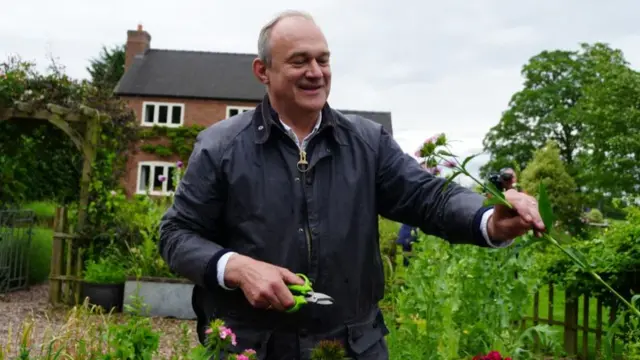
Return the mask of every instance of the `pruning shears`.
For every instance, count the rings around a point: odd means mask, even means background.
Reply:
[[[331,296],[321,293],[313,291],[312,284],[308,278],[308,277],[303,274],[298,273],[297,276],[301,277],[304,281],[304,285],[298,285],[292,284],[288,286],[294,296],[295,305],[285,311],[291,313],[298,311],[303,305],[310,303],[321,305],[331,305],[335,302]]]

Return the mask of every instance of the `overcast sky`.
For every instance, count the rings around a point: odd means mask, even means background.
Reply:
[[[262,1],[256,0],[104,1],[61,0],[54,2],[42,0],[23,0],[4,7],[0,13],[0,55],[4,59],[11,54],[19,54],[23,59],[46,63],[49,52],[65,67],[69,75],[78,78],[88,76],[85,69],[90,58],[98,55],[102,47],[126,42],[126,32],[141,23],[152,36],[151,48],[255,53],[258,30],[275,13],[288,9],[308,10],[324,30],[332,52],[333,82],[330,102],[334,107],[348,109],[391,111],[395,137],[404,150],[412,154],[422,141],[433,134],[443,132],[456,141],[454,149],[459,154],[481,152],[483,137],[491,126],[497,123],[512,94],[521,88],[520,68],[529,58],[544,49],[576,49],[579,43],[601,41],[621,49],[634,67],[640,62],[640,29],[637,25],[639,1],[565,0],[550,1],[494,0],[461,0],[439,1],[396,0],[392,1],[339,0],[309,1],[278,0]],[[480,166],[487,157],[479,157],[473,168]]]

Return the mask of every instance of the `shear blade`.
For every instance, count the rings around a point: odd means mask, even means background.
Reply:
[[[334,303],[334,299],[331,297],[325,294],[319,293],[309,293],[306,298],[307,302],[313,303],[321,305],[331,305]]]

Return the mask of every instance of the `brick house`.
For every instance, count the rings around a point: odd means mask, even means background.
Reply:
[[[173,128],[196,125],[208,126],[241,112],[252,109],[262,100],[265,94],[265,87],[256,80],[251,70],[251,64],[256,55],[231,53],[155,49],[151,48],[151,36],[139,25],[137,30],[128,30],[127,35],[125,62],[125,72],[115,89],[115,94],[127,102],[135,113],[141,127],[161,126]],[[157,178],[161,175],[170,178],[179,159],[177,155],[160,156],[154,153],[145,152],[141,149],[148,140],[141,140],[129,159],[123,183],[127,194],[144,193],[151,186],[151,195],[164,195],[175,189],[172,181],[160,182]],[[391,113],[385,112],[338,110],[348,114],[359,114],[379,123],[392,133]]]

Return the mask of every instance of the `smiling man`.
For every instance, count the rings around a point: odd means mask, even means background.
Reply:
[[[327,102],[331,86],[330,51],[324,35],[313,19],[305,13],[285,12],[262,28],[258,43],[259,57],[253,62],[253,71],[257,79],[266,86],[267,96],[255,109],[217,123],[200,133],[185,173],[176,192],[173,204],[162,219],[160,249],[163,257],[174,271],[194,282],[193,306],[198,318],[199,341],[204,341],[206,324],[214,318],[222,318],[237,335],[237,344],[232,350],[255,349],[260,359],[309,359],[311,349],[322,340],[339,340],[351,359],[388,360],[388,352],[384,337],[388,332],[378,305],[384,294],[384,276],[378,241],[378,215],[413,226],[454,243],[464,243],[487,247],[501,247],[510,244],[510,240],[532,229],[544,230],[535,201],[529,196],[509,190],[505,195],[515,209],[483,207],[483,197],[454,183],[445,188],[445,179],[433,176],[402,150],[381,125],[359,116],[346,116],[332,109]],[[295,273],[302,273],[312,280],[314,290],[332,297],[332,302],[320,304],[308,303],[295,312],[284,311],[293,308],[294,298],[287,285],[303,283]]]

